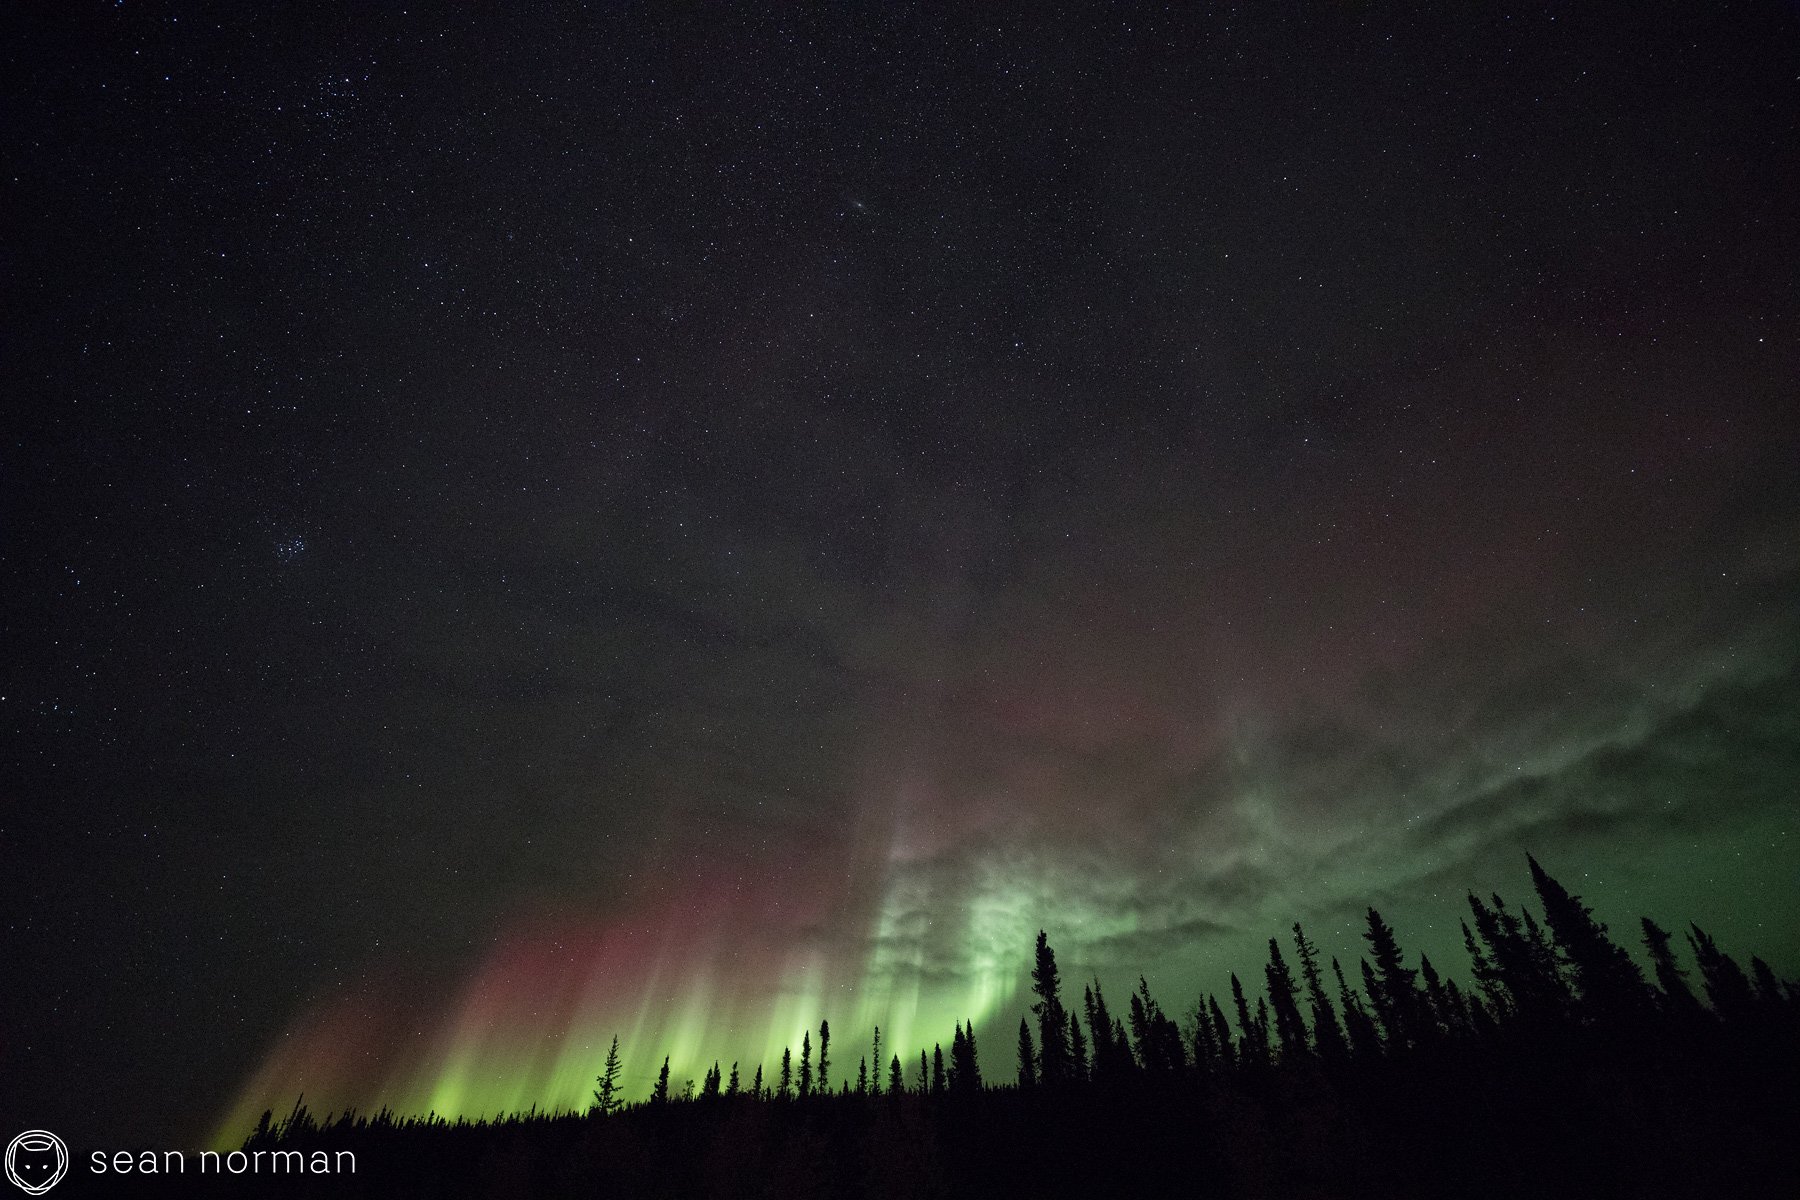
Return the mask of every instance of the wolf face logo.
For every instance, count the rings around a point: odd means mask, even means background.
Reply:
[[[5,1156],[5,1171],[8,1178],[22,1190],[31,1195],[41,1195],[49,1191],[66,1173],[69,1163],[68,1147],[55,1135],[43,1130],[30,1130],[16,1136],[7,1148]]]

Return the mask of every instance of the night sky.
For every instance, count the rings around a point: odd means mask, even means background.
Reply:
[[[1409,949],[1466,978],[1456,921],[1467,887],[1528,901],[1527,848],[1628,938],[1639,914],[1706,925],[1727,951],[1800,973],[1800,22],[1793,4],[1100,6],[1061,13],[838,4],[769,17],[658,5],[208,6],[125,2],[7,6],[4,63],[4,356],[0,1118],[96,1145],[189,1144],[236,1135],[269,1104],[452,1112],[581,1103],[615,1031],[637,1096],[667,1053],[679,1085],[719,1059],[769,1063],[828,1017],[835,1075],[852,1074],[876,1022],[903,1059],[974,1020],[991,1076],[1007,1076],[1034,934],[1047,929],[1069,982],[1097,975],[1122,996],[1142,972],[1171,1013],[1245,972],[1294,920],[1353,965],[1360,909],[1379,905]]]

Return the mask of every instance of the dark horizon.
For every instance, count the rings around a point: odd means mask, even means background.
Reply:
[[[1188,1004],[1295,922],[1348,964],[1370,904],[1449,975],[1464,974],[1454,910],[1466,890],[1512,896],[1528,850],[1613,927],[1698,920],[1726,950],[1800,976],[1800,282],[1800,10],[1780,2],[1408,13],[1365,7],[1097,6],[1016,16],[911,5],[782,13],[523,4],[500,13],[326,6],[307,11],[129,0],[12,8],[5,19],[4,387],[0,855],[10,986],[0,1002],[0,1114],[87,1143],[198,1144],[264,1094],[382,1098],[464,1114],[576,1101],[614,1031],[656,1062],[774,1055],[824,1017],[916,1053],[972,1019],[989,1055],[1031,993],[1019,947],[1046,928],[1067,971]]]

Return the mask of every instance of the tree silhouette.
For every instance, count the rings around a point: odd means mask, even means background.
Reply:
[[[1338,959],[1333,957],[1332,967],[1339,989],[1339,999],[1343,1012],[1347,1039],[1352,1053],[1358,1059],[1367,1060],[1381,1055],[1381,1042],[1374,1021],[1365,1008],[1358,993],[1347,984]],[[1371,977],[1365,960],[1362,965],[1366,977]]]
[[[881,1094],[881,1030],[877,1024],[874,1028],[871,1054],[869,1061],[874,1064],[874,1075],[871,1080],[871,1087],[873,1094],[877,1095]]]
[[[1071,1064],[1071,1077],[1077,1081],[1086,1081],[1090,1075],[1089,1053],[1086,1039],[1082,1033],[1080,1019],[1072,1011],[1068,1016],[1068,1028]]]
[[[619,1096],[618,1082],[621,1070],[618,1036],[614,1034],[608,1054],[601,1073],[596,1079],[597,1087],[594,1093],[594,1110],[601,1115],[607,1115],[621,1107],[622,1102]]]
[[[497,1119],[334,1115],[321,1124],[298,1101],[286,1122],[265,1113],[245,1147],[375,1146],[427,1194],[449,1194],[487,1172],[497,1153],[529,1180],[551,1159],[557,1194],[599,1190],[666,1195],[968,1195],[1010,1182],[1035,1195],[1098,1192],[1160,1194],[1150,1178],[1247,1179],[1246,1195],[1463,1195],[1472,1177],[1487,1182],[1482,1194],[1794,1195],[1800,1188],[1750,1186],[1767,1174],[1800,1184],[1788,1146],[1799,1114],[1789,1083],[1800,1068],[1800,1003],[1764,959],[1752,956],[1748,973],[1695,924],[1687,934],[1712,1012],[1702,1006],[1675,956],[1672,935],[1646,917],[1640,923],[1655,982],[1638,1012],[1614,1004],[1576,961],[1586,931],[1579,899],[1540,882],[1545,916],[1470,899],[1473,919],[1460,927],[1476,975],[1467,991],[1423,953],[1409,970],[1396,934],[1370,909],[1370,958],[1361,961],[1366,999],[1331,959],[1338,997],[1328,996],[1316,946],[1293,924],[1295,969],[1272,940],[1260,996],[1231,976],[1236,1033],[1214,995],[1199,998],[1185,1034],[1161,1009],[1142,975],[1129,999],[1129,1025],[1108,1013],[1098,979],[1084,990],[1085,1021],[1065,1010],[1057,1039],[1068,1055],[1061,1087],[1042,1089],[1033,1019],[1019,1017],[1017,1088],[984,1088],[972,1022],[956,1020],[950,1046],[921,1050],[919,1091],[926,1100],[907,1099],[900,1057],[890,1057],[888,1105],[855,1103],[849,1078],[829,1087],[829,1023],[822,1022],[816,1075],[809,1032],[803,1032],[798,1103],[758,1104],[794,1098],[793,1053],[783,1050],[780,1088],[768,1092],[760,1064],[746,1100],[739,1099],[739,1064],[712,1063],[700,1082],[673,1080],[666,1055],[647,1104],[620,1103],[620,1039],[613,1037],[587,1118],[531,1111]],[[853,1094],[876,1092],[880,1061],[860,1058]],[[745,1187],[721,1186],[720,1169],[743,1173]],[[605,1118],[576,1139],[568,1123]],[[982,1158],[985,1143],[1004,1145],[1002,1159]],[[1591,939],[1582,955],[1606,957]]]
[[[1608,938],[1605,925],[1594,918],[1591,909],[1544,871],[1533,855],[1526,855],[1531,875],[1555,944],[1570,967],[1576,995],[1591,1019],[1641,1018],[1648,1006],[1649,995],[1641,970],[1625,950]]]
[[[1238,1065],[1238,1053],[1225,1016],[1220,1007],[1215,996],[1209,993],[1207,1001],[1208,1014],[1212,1026],[1213,1038],[1222,1066],[1229,1068]]]
[[[1753,955],[1751,959],[1751,975],[1755,983],[1757,1000],[1767,1006],[1775,1006],[1785,1003],[1782,986],[1768,963],[1759,956]]]
[[[1386,1042],[1389,1046],[1405,1046],[1416,1036],[1418,1020],[1418,995],[1417,972],[1404,965],[1404,954],[1391,927],[1386,924],[1377,910],[1372,907],[1367,910],[1367,929],[1364,934],[1374,961],[1374,972],[1370,972],[1365,962],[1365,982]]]
[[[651,1104],[666,1104],[669,1099],[670,1065],[670,1058],[666,1056],[650,1099]]]
[[[1651,961],[1664,1008],[1671,1013],[1690,1018],[1700,1015],[1701,1007],[1686,980],[1686,973],[1676,962],[1671,944],[1673,935],[1659,926],[1647,916],[1641,919],[1644,945]]]
[[[1292,930],[1303,981],[1306,987],[1312,1021],[1312,1041],[1319,1054],[1329,1061],[1340,1061],[1347,1052],[1347,1046],[1334,1009],[1323,984],[1316,948],[1306,937],[1300,924],[1296,921]]]
[[[1716,1013],[1729,1020],[1740,1021],[1752,1015],[1753,1002],[1748,980],[1740,966],[1730,956],[1719,950],[1713,939],[1696,924],[1691,924],[1688,939],[1693,954],[1700,969],[1704,988],[1709,1002]]]
[[[1242,983],[1236,974],[1232,973],[1230,978],[1233,1001],[1240,1033],[1238,1041],[1239,1047],[1237,1059],[1240,1068],[1249,1070],[1268,1065],[1267,1042],[1260,1038],[1257,1024],[1252,1017]]]
[[[1066,1039],[1067,1021],[1060,997],[1060,978],[1053,951],[1048,943],[1046,933],[1040,929],[1037,940],[1034,965],[1031,975],[1033,993],[1038,997],[1031,1010],[1039,1017],[1039,1050],[1040,1078],[1047,1086],[1064,1082],[1068,1075],[1069,1050]]]
[[[1309,1049],[1302,1015],[1298,1003],[1299,987],[1283,957],[1277,938],[1269,938],[1269,962],[1264,966],[1268,1000],[1274,1016],[1276,1031],[1281,1043],[1281,1053],[1284,1058],[1306,1053]]]

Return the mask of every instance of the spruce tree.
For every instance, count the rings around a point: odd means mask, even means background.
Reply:
[[[1686,972],[1677,965],[1671,944],[1673,935],[1660,927],[1648,917],[1642,917],[1643,943],[1650,958],[1660,992],[1662,1006],[1673,1015],[1690,1018],[1700,1013],[1700,1006],[1686,980]]]
[[[1419,973],[1424,985],[1425,1002],[1420,1007],[1420,1028],[1417,1032],[1422,1036],[1433,1036],[1455,1028],[1456,1020],[1449,996],[1441,978],[1430,962],[1428,955],[1421,954]]]
[[[946,1076],[944,1058],[940,1044],[934,1044],[932,1056],[931,1093],[934,1097],[943,1095],[946,1089]]]
[[[1753,1001],[1748,980],[1740,966],[1727,954],[1719,950],[1712,937],[1695,924],[1691,924],[1688,939],[1693,954],[1700,969],[1704,987],[1708,1000],[1717,1015],[1729,1021],[1741,1021],[1751,1016]]]
[[[1021,1016],[1017,1053],[1018,1057],[1018,1083],[1021,1089],[1034,1087],[1037,1079],[1036,1065],[1037,1057],[1031,1034],[1028,1020]]]
[[[1462,921],[1461,928],[1465,949],[1471,961],[1473,975],[1485,999],[1490,1006],[1503,1010],[1507,1005],[1506,991],[1499,972],[1483,949],[1477,943],[1467,921]],[[1471,892],[1468,898],[1471,906],[1480,909],[1480,902]]]
[[[1648,1006],[1649,995],[1641,970],[1626,951],[1608,937],[1605,925],[1594,918],[1591,909],[1544,871],[1533,855],[1527,855],[1529,867],[1553,940],[1570,968],[1577,997],[1592,1018],[1609,1022],[1643,1016]]]
[[[877,1095],[881,1094],[881,1032],[878,1025],[874,1027],[872,1049],[869,1061],[874,1065],[874,1074],[871,1079],[871,1089],[873,1094]]]
[[[760,1062],[756,1069],[750,1095],[753,1100],[760,1100],[764,1098],[763,1068]]]
[[[1404,964],[1404,953],[1400,947],[1393,929],[1385,923],[1378,911],[1371,907],[1367,912],[1367,929],[1363,937],[1369,943],[1376,970],[1375,985],[1371,995],[1382,1023],[1384,1035],[1389,1044],[1404,1047],[1415,1037],[1419,1014],[1417,972]]]
[[[822,1021],[819,1032],[821,1036],[819,1051],[818,1070],[818,1084],[821,1091],[828,1091],[829,1085],[828,1079],[829,1069],[829,1047],[830,1033],[828,1021]]]
[[[608,1055],[600,1075],[596,1077],[597,1088],[594,1093],[594,1111],[601,1115],[608,1115],[622,1106],[619,1096],[618,1082],[621,1069],[621,1064],[618,1051],[618,1036],[614,1034]]]
[[[657,1105],[666,1104],[669,1099],[670,1067],[670,1058],[666,1056],[650,1098],[650,1102]]]
[[[1223,1067],[1230,1068],[1237,1064],[1239,1056],[1238,1049],[1235,1045],[1226,1019],[1218,1003],[1215,995],[1209,993],[1207,1001],[1208,1014],[1212,1026],[1213,1040]]]
[[[859,1068],[856,1092],[858,1096],[867,1094],[869,1086],[868,1060],[865,1056],[859,1059]]]
[[[1772,1009],[1785,1003],[1782,986],[1768,963],[1759,956],[1751,955],[1751,976],[1755,983],[1757,1001]]]
[[[738,1062],[734,1060],[725,1094],[729,1098],[734,1098],[739,1094],[740,1084]]]
[[[1195,1071],[1203,1076],[1213,1073],[1218,1065],[1218,1052],[1214,1042],[1213,1032],[1206,1006],[1206,1000],[1203,996],[1197,1003],[1193,1016],[1192,1057]]]
[[[1380,1040],[1374,1021],[1367,1012],[1358,993],[1347,984],[1338,959],[1333,957],[1332,967],[1339,989],[1339,1001],[1343,1010],[1347,1042],[1354,1057],[1365,1060],[1377,1057],[1381,1054]],[[1369,977],[1366,960],[1363,964],[1365,977]]]
[[[1090,1073],[1089,1055],[1086,1040],[1081,1030],[1080,1021],[1074,1013],[1069,1013],[1069,1040],[1071,1055],[1071,1076],[1076,1082],[1088,1080]]]
[[[1316,948],[1306,937],[1300,924],[1296,922],[1292,928],[1303,981],[1306,987],[1312,1021],[1312,1041],[1320,1056],[1330,1061],[1342,1060],[1347,1049],[1337,1016],[1323,984]]]
[[[810,1031],[803,1031],[803,1040],[798,1077],[798,1093],[801,1098],[811,1096],[813,1076],[811,1060]]]
[[[1270,1006],[1273,1011],[1276,1031],[1280,1040],[1282,1058],[1288,1059],[1305,1054],[1309,1049],[1302,1015],[1298,1003],[1299,987],[1284,959],[1277,939],[1269,938],[1269,961],[1265,966],[1265,976]]]
[[[777,1098],[783,1100],[790,1098],[792,1081],[792,1065],[791,1048],[784,1047],[781,1063]]]
[[[1238,1066],[1245,1069],[1253,1069],[1266,1065],[1266,1053],[1258,1046],[1257,1032],[1241,982],[1236,974],[1232,972],[1230,979],[1233,999],[1239,1030]]]
[[[1033,993],[1038,997],[1031,1010],[1039,1017],[1039,1050],[1040,1078],[1045,1084],[1054,1086],[1063,1082],[1068,1074],[1069,1049],[1066,1038],[1067,1021],[1060,997],[1060,978],[1053,950],[1049,946],[1046,933],[1040,929],[1037,939],[1034,965],[1031,975]]]
[[[897,1054],[892,1057],[889,1075],[889,1093],[894,1097],[899,1098],[904,1092],[904,1086],[903,1071]]]

